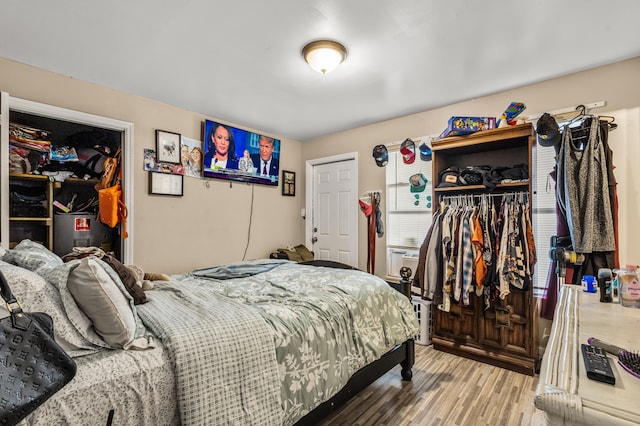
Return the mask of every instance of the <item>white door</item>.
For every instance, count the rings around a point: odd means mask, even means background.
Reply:
[[[311,205],[311,214],[309,218],[307,235],[316,259],[336,261],[358,267],[358,234],[357,230],[359,209],[358,202],[357,158],[351,153],[346,158],[329,161],[315,160],[315,164],[311,164],[311,189],[311,203],[307,199],[307,205]]]

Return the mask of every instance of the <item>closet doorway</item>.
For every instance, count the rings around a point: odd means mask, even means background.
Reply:
[[[9,127],[10,115],[17,116],[31,116],[37,119],[47,120],[51,123],[59,123],[64,127],[84,129],[89,128],[100,129],[120,135],[120,145],[122,149],[121,162],[125,203],[128,207],[129,217],[133,218],[133,180],[132,165],[134,124],[114,119],[27,100],[10,96],[7,92],[1,92],[0,97],[0,245],[6,249],[10,246],[10,202],[9,198],[10,176],[8,168],[9,146]],[[119,247],[116,251],[120,256],[123,263],[133,263],[133,243],[131,237],[119,240]],[[128,220],[128,234],[133,235],[133,220]],[[48,220],[49,227],[54,226],[55,218]]]
[[[351,153],[306,161],[306,207],[307,217],[305,233],[305,240],[307,247],[314,251],[315,259],[336,261],[358,267],[358,160],[357,153]]]

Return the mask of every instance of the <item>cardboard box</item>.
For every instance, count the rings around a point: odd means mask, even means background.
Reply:
[[[440,138],[451,136],[455,136],[468,134],[483,130],[493,129],[496,128],[496,117],[476,117],[454,116],[449,119],[447,129],[444,130],[440,136]]]

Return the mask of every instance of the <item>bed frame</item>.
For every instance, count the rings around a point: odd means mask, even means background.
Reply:
[[[409,381],[412,379],[412,370],[415,360],[415,346],[414,339],[409,339],[385,354],[378,360],[362,368],[356,372],[339,392],[330,399],[326,401],[295,423],[295,426],[299,426],[314,425],[334,411],[338,409],[354,396],[397,365],[400,364],[402,368],[401,373],[402,380]],[[344,269],[358,269],[351,266],[334,261],[322,260],[313,260],[306,262],[300,262],[308,265],[330,267]]]
[[[364,367],[356,372],[347,383],[344,388],[330,399],[317,407],[312,411],[295,423],[296,426],[314,425],[334,411],[338,409],[354,396],[398,364],[402,367],[401,372],[402,380],[409,381],[412,379],[412,369],[415,359],[415,352],[414,339],[409,339],[389,352],[384,355],[378,360]]]

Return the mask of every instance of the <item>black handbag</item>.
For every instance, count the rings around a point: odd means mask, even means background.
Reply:
[[[0,425],[15,425],[23,419],[64,386],[76,375],[76,365],[74,361],[54,340],[53,322],[50,316],[44,313],[26,313],[13,295],[4,275],[0,271],[0,291],[10,315],[0,320]]]

